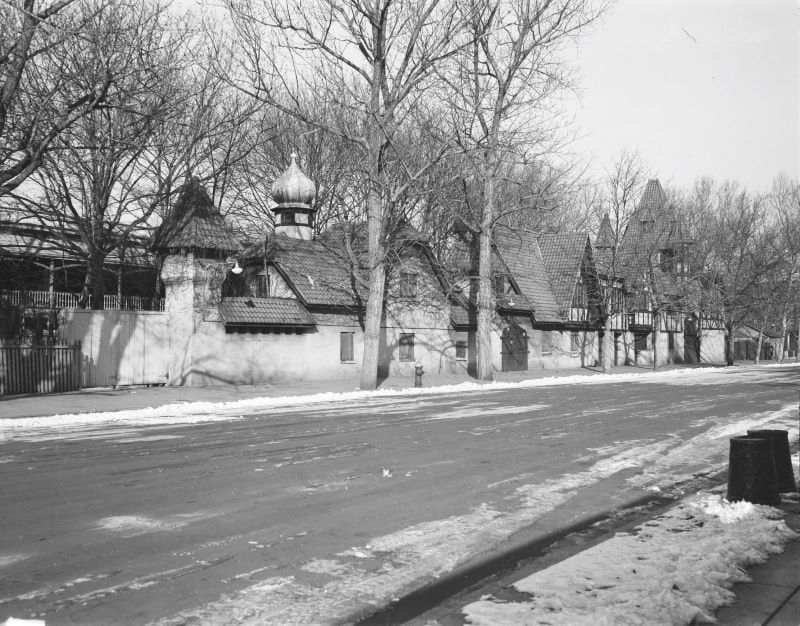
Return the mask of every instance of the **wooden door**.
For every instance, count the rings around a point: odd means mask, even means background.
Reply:
[[[528,369],[528,349],[527,332],[515,323],[505,328],[502,335],[502,371],[523,371]]]

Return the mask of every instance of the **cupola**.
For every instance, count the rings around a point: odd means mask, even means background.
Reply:
[[[311,207],[316,194],[316,188],[314,182],[303,173],[296,163],[296,154],[292,153],[290,166],[274,181],[271,189],[272,197],[276,204],[272,209],[275,215],[275,234],[285,234],[290,237],[307,240],[312,239],[313,229],[313,221],[315,210]]]

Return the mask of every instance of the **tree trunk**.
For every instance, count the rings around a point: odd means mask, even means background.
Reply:
[[[783,359],[785,351],[788,351],[786,337],[787,339],[788,325],[787,306],[784,302],[782,306],[781,315],[781,337],[778,348],[777,361],[780,363]],[[787,292],[791,295],[793,284],[793,275],[790,274],[787,287]]]
[[[374,188],[368,193],[367,204],[368,208],[369,266],[369,291],[366,308],[363,353],[360,381],[360,389],[375,389],[377,385],[379,359],[381,326],[383,315],[383,309],[386,271],[383,238],[383,219],[380,192]]]
[[[613,359],[613,339],[612,316],[609,312],[606,316],[604,323],[603,348],[603,356],[602,363],[603,373],[608,373],[612,368],[611,360]]]
[[[482,164],[483,170],[483,201],[481,227],[479,235],[479,268],[477,312],[476,371],[478,380],[493,381],[492,356],[491,352],[492,340],[491,336],[492,326],[495,310],[492,288],[492,258],[491,253],[492,231],[495,208],[495,160],[491,154],[487,154]]]
[[[760,362],[760,356],[763,345],[763,332],[759,331],[757,343],[757,348],[755,356],[755,363],[757,366]]]
[[[656,370],[658,366],[658,358],[659,354],[658,349],[658,344],[660,335],[659,312],[656,308],[652,313],[653,346],[653,370]]]
[[[103,272],[104,266],[104,256],[97,252],[91,252],[88,261],[84,284],[80,301],[83,308],[90,308],[96,310],[100,310],[104,309],[104,302],[105,288]]]
[[[482,230],[479,236],[479,244],[480,256],[478,286],[477,313],[476,374],[479,380],[491,381],[493,377],[491,346],[491,337],[494,308],[491,280],[491,234]]]
[[[726,361],[727,366],[732,366],[734,363],[734,343],[733,322],[726,322],[726,330],[727,334],[726,339],[726,347],[725,351]]]

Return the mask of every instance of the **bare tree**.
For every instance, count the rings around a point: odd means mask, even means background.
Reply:
[[[732,366],[734,359],[734,332],[737,327],[754,318],[760,306],[759,286],[781,261],[774,256],[769,244],[771,236],[767,228],[766,209],[764,199],[752,195],[733,182],[710,186],[714,193],[709,197],[705,195],[706,207],[701,200],[691,208],[697,218],[702,210],[702,229],[697,229],[694,249],[697,256],[692,264],[701,270],[706,294],[706,302],[719,306],[719,314],[723,317],[726,331],[726,363]]]
[[[452,2],[441,0],[320,0],[229,3],[244,64],[239,85],[255,97],[310,123],[319,123],[322,131],[345,138],[359,150],[368,230],[368,296],[364,326],[364,351],[361,372],[361,388],[374,388],[377,383],[378,353],[386,276],[386,259],[393,225],[397,223],[397,206],[402,204],[411,187],[432,167],[436,159],[419,162],[408,161],[397,139],[418,108],[437,65],[457,50],[460,23]],[[324,102],[337,113],[323,122],[305,107],[309,91],[321,94]],[[282,47],[276,52],[271,42],[280,35]]]
[[[169,197],[182,179],[192,173],[219,182],[217,196],[224,196],[224,171],[248,144],[236,131],[249,116],[224,90],[225,84],[206,73],[196,71],[193,63],[199,47],[193,30],[158,3],[150,0],[127,0],[98,8],[85,4],[80,7],[87,12],[80,45],[65,44],[61,49],[65,62],[110,71],[115,78],[104,104],[80,118],[53,140],[40,168],[31,177],[23,192],[12,194],[24,213],[51,234],[54,246],[85,262],[85,275],[80,301],[83,306],[103,308],[108,275],[107,260],[114,252],[118,256],[117,293],[121,296],[124,262],[135,235],[146,236],[155,213],[169,203]],[[92,84],[96,78],[89,73],[74,80]]]
[[[798,272],[800,272],[800,183],[784,175],[780,175],[774,180],[772,190],[767,199],[771,209],[775,235],[774,245],[777,253],[782,260],[779,281],[781,288],[777,298],[781,338],[778,348],[778,361],[782,360],[784,354],[787,350],[786,342],[790,314],[794,313],[796,322],[800,317],[798,311],[800,304],[795,287],[798,281]],[[800,338],[800,327],[794,329]]]
[[[114,82],[113,59],[103,58],[75,62],[75,56],[64,54],[65,46],[83,46],[83,29],[92,18],[92,12],[80,11],[74,0],[14,0],[0,4],[0,95],[0,196],[10,193],[20,185],[41,165],[43,157],[57,137],[80,119],[104,103]],[[102,5],[95,5],[95,11],[102,11]]]
[[[478,275],[472,286],[477,307],[476,371],[478,379],[491,380],[493,376],[491,357],[491,331],[495,311],[492,287],[492,232],[498,217],[499,181],[514,163],[529,162],[534,154],[546,154],[552,147],[554,136],[551,96],[568,84],[569,75],[560,55],[561,47],[598,16],[600,7],[587,0],[497,0],[490,2],[476,0],[459,4],[468,25],[465,48],[443,76],[453,94],[452,103],[456,141],[471,159],[472,177],[465,183],[473,190],[465,196],[475,201],[468,214],[474,216],[467,225],[478,238]]]
[[[596,238],[597,260],[604,283],[604,326],[602,342],[602,366],[604,374],[610,371],[613,352],[613,324],[614,316],[624,312],[624,284],[620,253],[620,245],[650,173],[637,151],[623,150],[606,172],[606,177],[602,184],[601,200],[596,206],[602,214],[596,216],[599,220],[599,231]]]

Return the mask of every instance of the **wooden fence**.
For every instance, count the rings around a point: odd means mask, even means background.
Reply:
[[[59,336],[64,343],[72,343],[79,341],[82,347],[81,387],[97,387],[154,384],[165,384],[168,378],[169,362],[169,337],[166,313],[150,311],[131,311],[113,310],[97,311],[66,308],[63,312],[63,324],[59,328]]]
[[[79,296],[70,292],[21,290],[0,290],[0,303],[9,305],[45,309],[60,309],[77,307],[79,303]],[[104,309],[137,310],[143,310],[164,311],[164,298],[132,296],[124,296],[120,297],[115,294],[105,294],[104,299]]]
[[[72,345],[35,346],[4,345],[0,346],[0,394],[49,393],[70,391],[79,389],[81,373],[81,347],[79,342]]]

